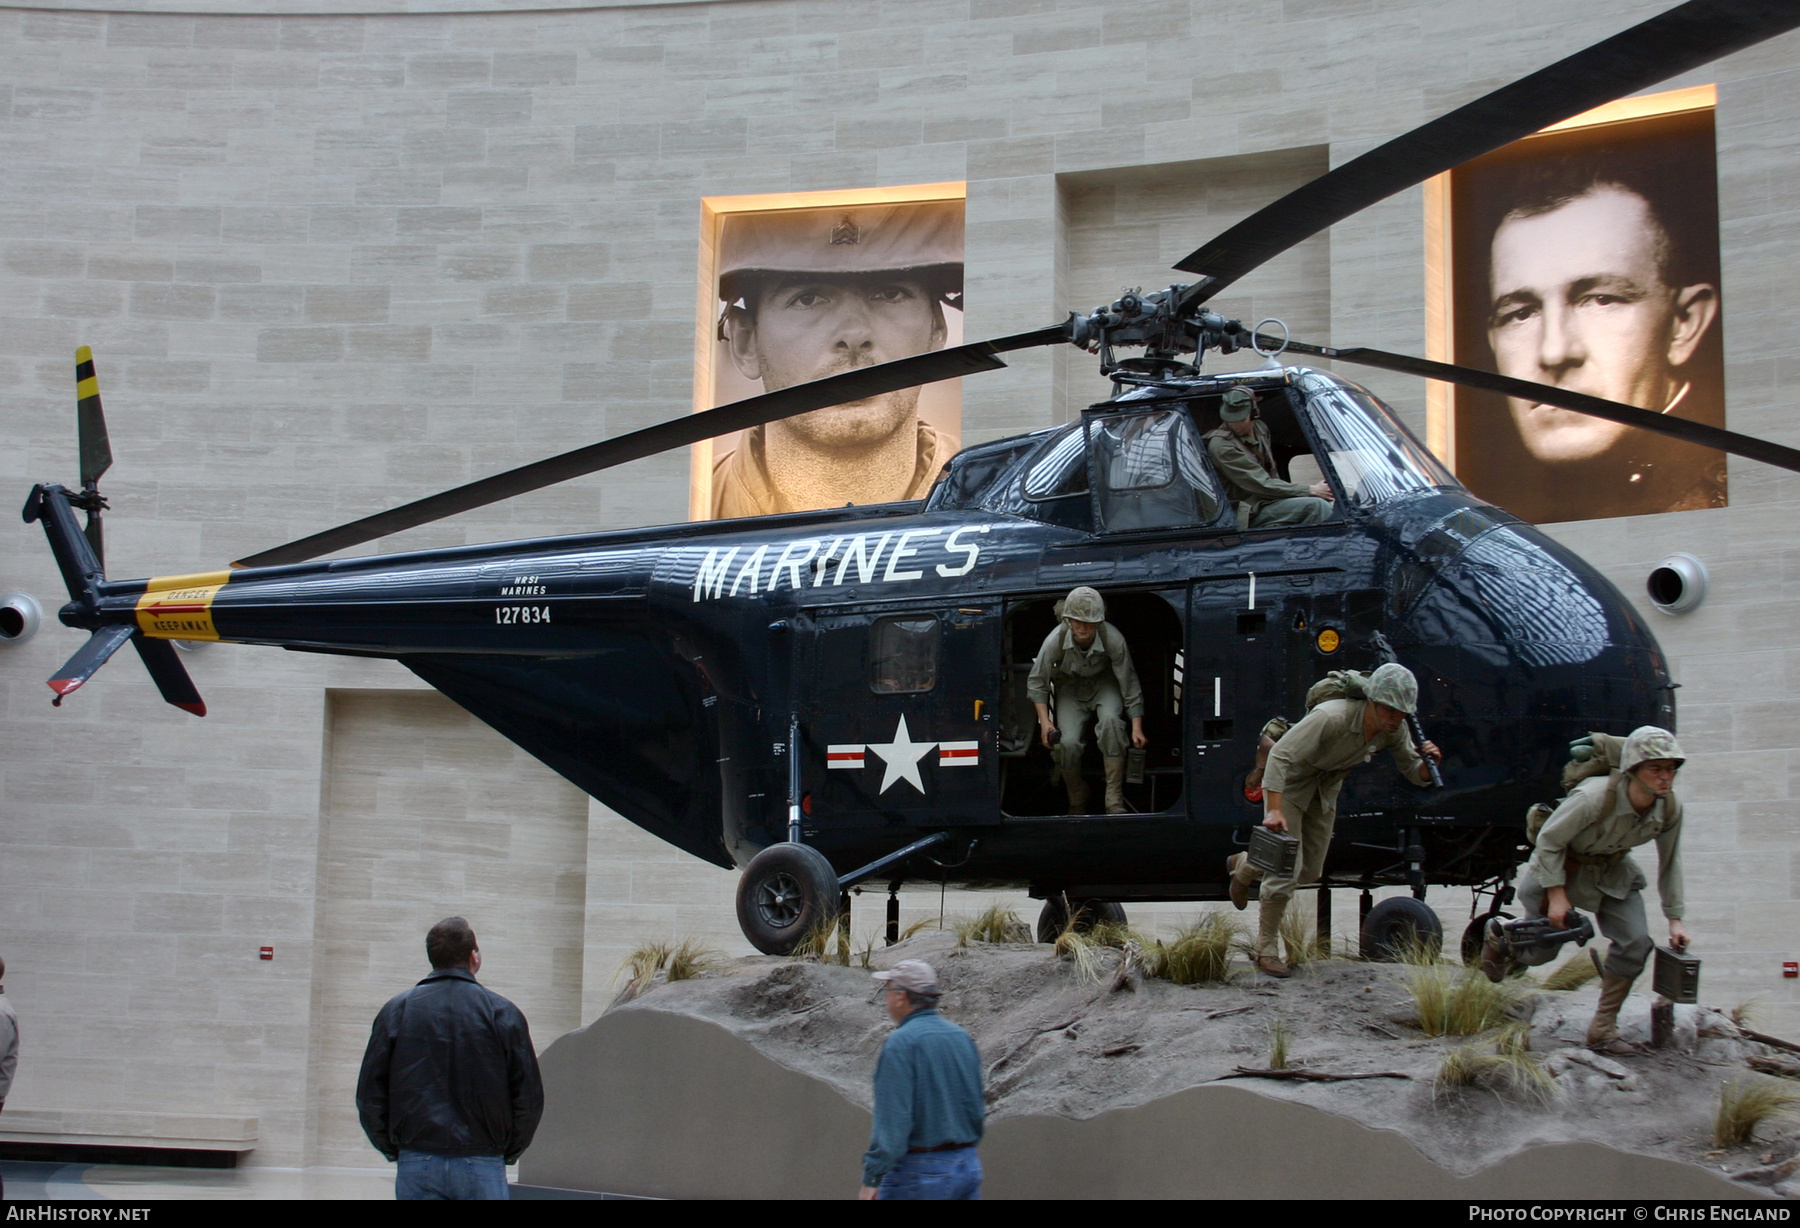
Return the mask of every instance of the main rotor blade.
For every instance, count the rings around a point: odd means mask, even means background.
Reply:
[[[1184,308],[1206,301],[1236,280],[1309,237],[1387,197],[1545,127],[1800,26],[1800,5],[1791,0],[1692,0],[1446,114],[1336,168],[1270,204],[1185,257],[1175,268],[1204,277],[1183,295]]]
[[[1295,352],[1410,374],[1555,406],[1800,472],[1800,450],[1721,428],[1551,386],[1513,378],[1486,371],[1367,348],[1336,349],[1295,342],[1287,347]],[[1261,341],[1272,350],[1280,342],[1269,336]]]
[[[678,447],[796,415],[915,386],[1004,367],[1000,353],[1064,342],[1068,335],[1063,324],[926,353],[845,372],[662,423],[505,472],[249,556],[233,564],[242,568],[296,563],[524,493]]]

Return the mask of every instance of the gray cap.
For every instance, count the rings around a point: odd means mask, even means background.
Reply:
[[[1382,665],[1374,671],[1365,687],[1366,698],[1409,715],[1415,713],[1417,708],[1418,688],[1417,680],[1411,671],[1398,663],[1390,662]]]
[[[1104,600],[1096,590],[1088,586],[1078,586],[1070,592],[1063,605],[1062,617],[1082,622],[1095,623],[1103,622],[1106,616]]]
[[[922,960],[906,959],[897,962],[891,970],[872,973],[873,979],[887,983],[889,987],[904,990],[916,994],[935,995],[939,993],[935,970]]]
[[[1673,760],[1678,768],[1685,762],[1685,757],[1673,734],[1659,727],[1645,726],[1636,729],[1628,736],[1621,751],[1620,762],[1621,770],[1628,772],[1647,761],[1656,760]]]
[[[1247,420],[1252,416],[1257,400],[1255,393],[1246,388],[1236,387],[1226,393],[1221,401],[1220,417],[1223,422],[1235,422]]]

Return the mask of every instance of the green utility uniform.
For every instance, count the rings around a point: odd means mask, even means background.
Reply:
[[[1319,881],[1335,827],[1337,800],[1344,780],[1351,769],[1369,761],[1377,751],[1387,750],[1405,778],[1417,782],[1423,761],[1404,723],[1391,733],[1377,732],[1371,740],[1363,740],[1365,700],[1340,699],[1321,702],[1281,737],[1269,754],[1262,782],[1264,796],[1280,793],[1290,832],[1302,841],[1295,871],[1291,876],[1266,876],[1239,855],[1233,873],[1245,887],[1262,878],[1260,926],[1256,954],[1277,955],[1281,917],[1296,888]]]
[[[1563,886],[1572,907],[1593,913],[1610,946],[1603,972],[1632,981],[1641,974],[1653,949],[1641,893],[1648,879],[1628,850],[1655,840],[1659,858],[1658,892],[1665,919],[1682,920],[1685,904],[1680,848],[1683,806],[1673,793],[1656,801],[1640,816],[1631,804],[1624,773],[1582,780],[1553,812],[1537,835],[1535,850],[1519,880],[1518,898],[1528,917],[1544,917],[1547,887]],[[1560,948],[1544,948],[1523,953],[1518,961],[1530,965],[1547,963],[1560,953]]]
[[[1204,436],[1208,449],[1237,508],[1240,523],[1246,527],[1294,527],[1319,523],[1331,515],[1331,502],[1311,495],[1307,485],[1277,479],[1268,427],[1258,419],[1252,438],[1242,438],[1224,424]]]
[[[1050,704],[1054,690],[1055,722],[1063,737],[1053,752],[1056,764],[1066,774],[1077,774],[1085,744],[1082,739],[1088,713],[1095,714],[1095,740],[1106,760],[1122,758],[1130,742],[1122,716],[1141,718],[1145,710],[1142,690],[1124,636],[1109,622],[1099,622],[1092,644],[1086,650],[1077,645],[1066,622],[1059,621],[1040,647],[1028,677],[1027,692],[1030,702]]]

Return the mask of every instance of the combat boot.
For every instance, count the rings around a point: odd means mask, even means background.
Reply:
[[[1234,907],[1239,911],[1245,910],[1249,901],[1249,889],[1250,883],[1245,872],[1248,853],[1239,852],[1229,857],[1227,863],[1229,878],[1229,898]]]
[[[1286,978],[1291,975],[1290,968],[1279,958],[1281,921],[1285,911],[1286,901],[1265,899],[1261,903],[1259,918],[1259,931],[1253,963],[1261,971],[1273,977]]]
[[[1587,1047],[1598,1052],[1617,1054],[1630,1054],[1642,1052],[1638,1047],[1620,1039],[1617,1027],[1618,1014],[1636,979],[1603,974],[1599,999],[1595,1013],[1586,1034]]]
[[[1512,962],[1504,937],[1501,918],[1496,916],[1489,918],[1483,932],[1484,936],[1480,965],[1485,976],[1496,985],[1501,982],[1512,972]]]
[[[1125,765],[1124,756],[1104,758],[1106,814],[1122,814],[1127,812],[1123,792]]]
[[[1088,814],[1089,788],[1084,778],[1078,769],[1064,768],[1063,775],[1069,798],[1069,814],[1074,815]]]

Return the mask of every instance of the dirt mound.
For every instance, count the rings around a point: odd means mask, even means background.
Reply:
[[[1407,1076],[1330,1082],[1244,1078],[1234,1085],[1401,1132],[1425,1155],[1453,1173],[1471,1174],[1537,1144],[1586,1141],[1726,1172],[1789,1196],[1800,1194],[1800,1137],[1791,1121],[1764,1124],[1753,1144],[1715,1153],[1712,1121],[1724,1082],[1750,1074],[1747,1058],[1774,1052],[1750,1040],[1725,1015],[1705,1007],[1677,1007],[1677,1044],[1645,1056],[1605,1059],[1580,1048],[1598,989],[1548,992],[1527,981],[1510,1015],[1526,1028],[1531,1052],[1553,1079],[1545,1104],[1481,1088],[1441,1088],[1436,1079],[1446,1051],[1467,1043],[1492,1053],[1495,1035],[1429,1038],[1419,1029],[1404,967],[1333,959],[1310,964],[1286,982],[1259,976],[1243,966],[1228,982],[1185,987],[1131,973],[1116,989],[1121,953],[1103,953],[1096,981],[1084,979],[1045,945],[958,943],[952,934],[929,933],[872,953],[875,970],[909,957],[933,963],[944,990],[943,1013],[970,1030],[984,1058],[991,1118],[1046,1114],[1082,1120],[1269,1065],[1272,1032],[1286,1032],[1290,1065],[1318,1074],[1394,1074]],[[856,1104],[868,1106],[874,1060],[889,1027],[867,969],[755,956],[719,966],[699,978],[659,985],[615,1011],[654,1010],[694,1016],[723,1026],[781,1065],[827,1082]],[[1620,1015],[1625,1039],[1649,1041],[1649,997],[1639,993]]]

